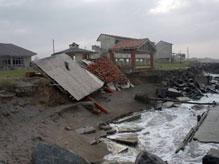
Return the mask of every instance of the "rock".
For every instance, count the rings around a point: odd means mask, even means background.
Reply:
[[[8,164],[6,161],[0,160],[0,164]]]
[[[183,96],[181,92],[173,88],[168,88],[167,92],[167,96],[172,98],[181,97]]]
[[[167,89],[165,88],[161,88],[162,89],[158,89],[156,92],[157,96],[161,98],[166,98],[167,96]]]
[[[67,131],[71,131],[73,129],[69,126],[66,126],[65,129]]]
[[[104,142],[107,143],[107,147],[109,151],[113,154],[117,154],[122,153],[128,151],[128,147],[126,146],[121,145],[117,143],[113,142],[112,141],[108,139],[104,139]]]
[[[155,155],[147,152],[145,151],[143,152],[142,152],[138,155],[136,159],[135,164],[166,164],[166,162],[162,160],[162,159]]]
[[[195,105],[191,107],[193,108],[192,109],[197,110],[201,110],[206,107],[203,106],[201,105]]]
[[[34,149],[34,150],[32,154],[32,163],[35,164],[73,164],[90,164],[88,161],[73,153],[67,150],[55,145],[42,144],[38,144]]]
[[[97,132],[95,131],[97,130],[93,127],[83,127],[85,128],[80,128],[76,130],[77,133],[82,134],[89,134]]]
[[[7,117],[9,117],[11,114],[8,112],[6,111],[2,113],[2,116]]]
[[[210,149],[210,150],[207,154],[207,155],[203,157],[202,162],[204,164],[219,164],[219,150],[214,149]]]
[[[125,144],[131,146],[136,146],[138,143],[138,138],[137,134],[133,134],[134,133],[130,134],[121,134],[113,136],[108,136],[107,138],[117,142],[120,143]]]
[[[94,102],[90,101],[86,102],[80,102],[80,104],[79,105],[90,111],[95,114],[99,114],[102,112],[96,108]]]
[[[154,110],[156,110],[161,111],[162,109],[162,102],[158,101],[154,104]]]
[[[182,101],[190,101],[191,99],[187,97],[177,97],[177,100]]]
[[[172,102],[167,102],[163,103],[163,105],[164,108],[169,108],[174,107],[174,103]]]

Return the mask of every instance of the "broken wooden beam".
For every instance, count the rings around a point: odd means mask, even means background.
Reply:
[[[137,120],[141,118],[141,114],[140,113],[136,113],[131,115],[130,115],[119,119],[115,121],[112,122],[115,124],[119,124],[125,122],[129,122]]]
[[[93,102],[95,104],[96,108],[97,108],[104,113],[108,114],[109,113],[108,110],[101,105],[93,98],[89,96],[87,96],[86,99]]]
[[[138,142],[138,138],[137,134],[133,133],[129,134],[122,134],[114,136],[108,136],[107,138],[116,142],[130,146],[134,146],[133,147],[137,146]]]
[[[181,150],[184,150],[185,146],[190,142],[191,142],[195,134],[198,130],[201,125],[204,121],[208,114],[209,110],[207,112],[203,113],[202,117],[201,117],[200,121],[198,121],[197,125],[195,127],[191,128],[191,129],[186,136],[183,141],[179,146],[175,152],[176,153],[177,153]]]

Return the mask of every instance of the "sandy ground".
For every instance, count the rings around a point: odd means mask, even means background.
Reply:
[[[109,114],[103,114],[96,115],[82,107],[79,107],[71,103],[66,104],[54,107],[48,107],[35,102],[34,100],[38,99],[36,96],[32,97],[26,97],[20,98],[16,97],[9,100],[0,100],[0,115],[0,160],[6,161],[10,164],[29,164],[31,159],[32,149],[37,143],[42,142],[55,144],[74,152],[91,161],[97,161],[102,159],[108,152],[105,144],[101,143],[97,145],[91,146],[90,143],[101,131],[97,131],[97,133],[88,135],[81,135],[75,132],[76,129],[87,126],[92,126],[97,128],[99,124],[108,121],[125,114],[142,110],[145,110],[145,105],[139,103],[134,100],[134,95],[137,93],[142,93],[155,94],[155,86],[152,84],[145,84],[139,86],[110,94],[108,93],[94,95],[95,99],[109,111]],[[73,130],[66,130],[65,127],[69,127]]]

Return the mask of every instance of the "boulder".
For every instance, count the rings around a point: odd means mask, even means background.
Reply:
[[[147,152],[145,151],[143,152],[142,152],[138,155],[136,159],[135,164],[166,164],[166,162],[162,160],[162,159],[155,155]]]
[[[219,164],[219,150],[213,149],[209,149],[211,150],[207,153],[208,154],[204,156],[202,160],[202,163],[205,164]]]
[[[32,155],[32,163],[35,164],[90,164],[88,161],[77,155],[67,150],[55,145],[43,144],[39,143],[35,148]]]

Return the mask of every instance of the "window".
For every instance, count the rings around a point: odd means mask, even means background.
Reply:
[[[119,40],[115,40],[115,44],[119,43]]]
[[[22,57],[14,57],[12,61],[13,62],[13,66],[19,66],[17,67],[21,66],[24,66],[24,58]]]

